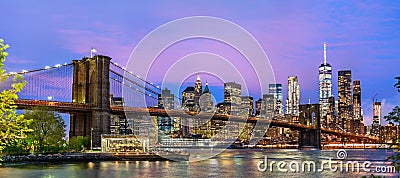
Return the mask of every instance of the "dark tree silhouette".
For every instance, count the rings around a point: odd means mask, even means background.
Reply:
[[[400,92],[400,75],[399,77],[395,77],[395,78],[397,81],[397,83],[393,86],[397,88],[398,92]]]
[[[400,122],[400,108],[399,106],[395,106],[391,112],[389,112],[387,116],[384,116],[384,117],[387,121],[391,121],[398,124],[399,126]],[[393,165],[395,165],[398,170],[400,167],[400,152],[399,154],[389,157],[390,158],[388,159],[393,161]],[[393,142],[391,145],[391,146],[395,146],[397,151],[400,151],[400,139],[398,136]],[[400,77],[396,77],[395,78],[397,81],[398,82],[394,85],[395,89],[396,87],[399,93],[400,91]]]

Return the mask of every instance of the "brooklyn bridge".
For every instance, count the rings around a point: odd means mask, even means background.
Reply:
[[[44,107],[50,110],[62,113],[70,114],[69,137],[76,136],[93,136],[93,146],[101,146],[101,134],[110,134],[111,118],[113,116],[131,117],[150,116],[170,117],[193,118],[200,119],[252,123],[262,122],[267,123],[265,131],[270,127],[279,127],[288,128],[299,131],[298,142],[299,148],[311,146],[312,147],[321,148],[321,135],[334,135],[341,138],[347,138],[357,143],[377,142],[378,138],[360,134],[349,133],[342,130],[335,130],[321,127],[319,115],[319,106],[311,104],[305,106],[310,109],[303,112],[304,118],[299,120],[297,123],[267,118],[226,115],[214,113],[199,113],[201,114],[189,113],[179,109],[173,110],[167,110],[155,107],[158,101],[158,95],[161,94],[161,88],[150,82],[145,80],[115,63],[111,62],[111,58],[107,56],[97,55],[91,58],[84,58],[80,60],[72,60],[72,63],[58,64],[54,66],[47,66],[43,69],[29,70],[24,70],[21,72],[12,72],[7,75],[11,75],[21,74],[27,82],[26,86],[19,94],[19,99],[14,102],[21,109],[28,109]],[[123,104],[116,105],[112,101],[113,96],[123,98]],[[5,87],[13,81],[11,80],[5,82]]]

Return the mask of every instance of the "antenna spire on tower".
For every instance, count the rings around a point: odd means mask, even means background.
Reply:
[[[326,42],[324,42],[324,64],[325,66],[327,62],[326,51]]]

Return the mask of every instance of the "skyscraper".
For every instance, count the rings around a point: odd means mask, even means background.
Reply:
[[[263,95],[262,104],[261,115],[264,116],[269,119],[277,119],[275,114],[275,110],[276,100],[274,95],[272,94],[265,94]]]
[[[158,106],[166,109],[170,110],[174,109],[174,94],[172,94],[170,90],[166,88],[162,90],[161,94],[158,95]]]
[[[326,43],[324,43],[324,50],[323,57],[324,61],[323,62],[319,67],[319,99],[320,109],[321,127],[328,127],[328,124],[329,125],[327,116],[329,111],[330,106],[329,105],[329,99],[332,95],[332,67],[327,61],[326,47]]]
[[[381,124],[381,102],[374,102],[373,115],[374,113],[373,117],[373,121],[377,122],[380,126]]]
[[[239,113],[239,108],[241,104],[241,85],[234,82],[226,82],[228,83],[224,83],[224,102],[228,107],[229,108],[228,110],[230,115],[238,115]]]
[[[360,82],[359,80],[355,80],[354,82],[353,80],[353,110],[354,128],[354,132],[359,134],[362,133],[363,125],[363,119],[361,105],[361,89]]]
[[[241,96],[241,113],[242,111],[241,115],[246,116],[254,116],[254,102],[253,97],[249,96]]]
[[[203,138],[210,138],[214,136],[215,134],[216,122],[209,120],[210,121],[199,119],[193,119],[196,123],[197,128],[194,128],[195,132],[194,133],[202,135]],[[207,81],[204,89],[199,100],[200,110],[202,112],[209,113],[213,113],[214,111],[214,103],[212,99],[211,91],[210,91],[208,86],[208,82]],[[219,122],[217,122],[217,123],[221,123]]]
[[[274,99],[274,117],[277,118],[278,118],[283,115],[283,111],[282,96],[282,84],[269,84],[269,94],[273,95]]]
[[[256,102],[256,109],[255,116],[260,116],[261,115],[262,105],[262,100],[263,102],[262,98],[259,98]]]
[[[371,135],[378,136],[379,136],[380,129],[379,131],[379,129],[381,125],[381,102],[375,102],[374,100],[373,107],[373,120],[371,132]]]
[[[300,96],[300,89],[297,76],[289,76],[288,79],[288,93],[286,101],[286,114],[290,114],[296,116],[300,115],[299,114]]]
[[[338,111],[339,121],[341,125],[342,129],[343,129],[348,132],[351,132],[352,130],[353,115],[353,109],[352,104],[353,106],[352,98],[353,100],[352,91],[352,78],[351,71],[349,70],[341,70],[343,71],[338,71]]]
[[[171,135],[174,130],[174,118],[168,117],[159,116],[157,117],[158,133],[158,141],[161,141],[162,138],[165,138],[171,136]],[[166,88],[161,91],[161,94],[158,95],[158,106],[169,110],[174,109],[174,94],[170,93],[172,92]]]
[[[199,75],[198,75],[195,83],[194,90],[194,103],[197,107],[198,106],[200,105],[199,100],[202,94],[203,93],[201,80]]]
[[[208,86],[208,84],[206,81],[206,85],[199,101],[201,111],[206,112],[213,112],[214,110],[214,106],[213,102],[211,98],[211,93]]]
[[[187,87],[182,93],[182,107],[184,110],[193,111],[194,109],[195,104],[194,100],[195,96],[194,91],[195,90],[194,87]]]
[[[332,129],[336,129],[337,124],[336,115],[337,117],[336,107],[336,103],[335,98],[336,97],[333,96],[329,97],[328,102],[329,100],[329,108],[328,113],[326,119],[327,117],[327,127]]]

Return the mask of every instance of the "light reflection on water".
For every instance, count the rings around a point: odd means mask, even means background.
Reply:
[[[361,173],[353,172],[348,173],[344,172],[331,172],[326,167],[323,172],[283,173],[278,172],[275,167],[273,172],[261,172],[257,170],[257,166],[258,162],[264,160],[264,156],[268,156],[268,160],[281,161],[289,162],[294,160],[301,161],[313,160],[318,163],[329,158],[336,159],[336,150],[311,151],[297,150],[227,150],[219,155],[203,161],[197,162],[146,161],[94,162],[85,163],[69,164],[42,165],[38,164],[19,165],[0,167],[0,177],[11,177],[15,178],[22,177],[115,177],[180,177],[184,176],[197,177],[257,177],[317,177],[360,177],[365,175],[369,177],[370,173],[360,172]],[[370,161],[374,163],[380,162],[385,163],[387,157],[395,153],[391,150],[347,150],[347,161]],[[391,174],[375,174],[388,177],[399,176],[393,173]]]

